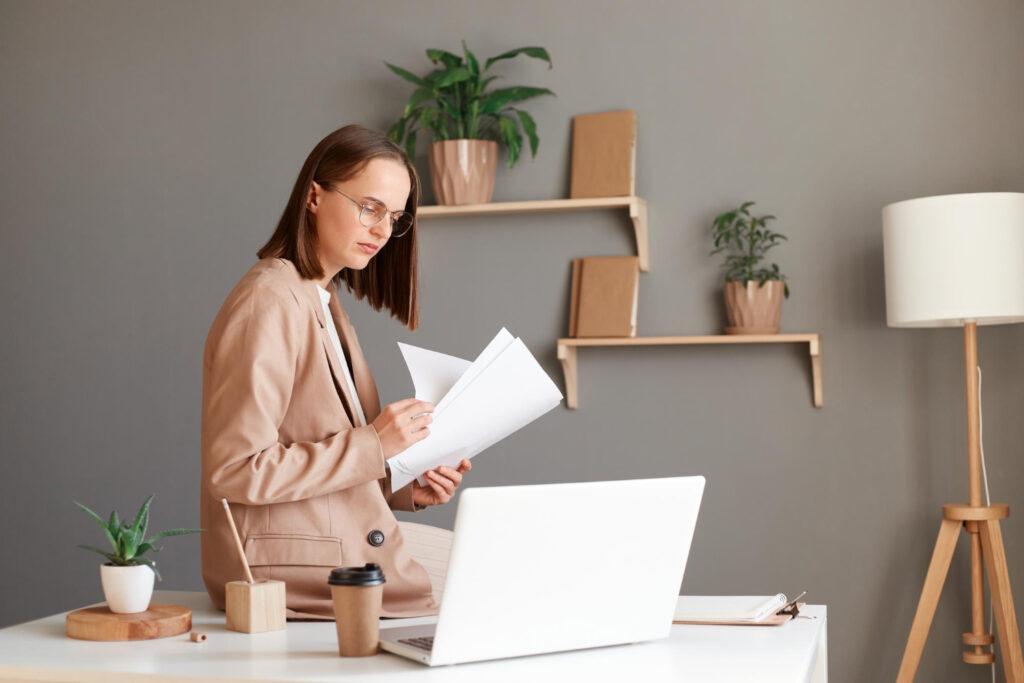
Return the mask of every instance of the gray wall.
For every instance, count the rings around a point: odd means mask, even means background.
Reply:
[[[791,239],[776,253],[794,291],[783,312],[784,330],[823,333],[825,408],[811,408],[808,355],[803,347],[682,347],[582,350],[579,410],[557,409],[476,459],[467,486],[701,474],[709,480],[683,590],[690,593],[756,593],[808,590],[810,601],[829,604],[833,681],[881,680],[894,677],[937,530],[941,503],[966,499],[962,340],[958,330],[896,330],[885,327],[880,212],[888,202],[937,193],[1020,190],[1024,184],[1024,5],[1019,2],[523,2],[457,1],[439,3],[363,2],[2,2],[0,27],[2,278],[0,493],[4,561],[0,563],[0,626],[102,600],[95,557],[74,546],[101,541],[100,531],[70,501],[129,514],[154,491],[153,524],[160,528],[197,525],[202,347],[212,317],[276,224],[302,160],[321,136],[350,121],[386,128],[411,90],[383,67],[383,59],[425,72],[425,47],[457,49],[463,36],[481,57],[530,43],[550,48],[555,69],[528,60],[503,63],[505,82],[551,87],[558,95],[530,103],[542,140],[538,160],[499,171],[495,201],[567,197],[572,115],[633,107],[639,118],[638,190],[650,206],[651,272],[641,277],[640,334],[715,333],[722,323],[717,262],[708,256],[710,218],[746,199],[779,217],[777,228]],[[396,340],[472,358],[503,324],[523,338],[561,386],[554,341],[566,331],[569,260],[576,256],[633,253],[626,217],[612,212],[429,221],[422,226],[422,327],[417,333],[345,296],[386,404],[412,393]],[[986,446],[993,497],[1023,511],[1020,407],[1024,398],[1024,325],[982,329]],[[959,632],[970,629],[966,543],[953,566],[922,664],[922,680],[988,680],[988,671],[960,663]],[[197,537],[170,539],[159,558],[165,588],[202,590]],[[1018,518],[1004,524],[1012,579],[1024,595],[1024,534]],[[418,514],[418,521],[450,526],[455,505]]]

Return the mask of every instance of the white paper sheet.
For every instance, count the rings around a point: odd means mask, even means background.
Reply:
[[[388,460],[392,479],[392,490],[398,490],[416,478],[424,485],[423,473],[441,465],[456,467],[463,458],[471,458],[546,413],[562,401],[562,394],[521,340],[502,328],[473,363],[451,356],[404,344],[399,344],[417,391],[416,397],[436,404],[429,436]]]

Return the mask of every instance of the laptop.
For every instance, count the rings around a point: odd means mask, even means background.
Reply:
[[[461,493],[442,602],[436,624],[381,629],[381,649],[433,666],[632,643],[668,637],[696,523],[705,482],[704,476],[540,485],[468,488]]]

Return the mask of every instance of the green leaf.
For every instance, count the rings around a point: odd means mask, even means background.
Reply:
[[[172,536],[182,535],[192,533],[196,533],[204,531],[204,529],[174,529],[158,533],[145,541],[151,544],[161,538]]]
[[[520,149],[522,142],[522,138],[518,131],[518,127],[514,119],[502,115],[499,119],[499,127],[501,136],[507,147],[509,152],[509,168],[513,168],[518,159]]]
[[[78,547],[92,551],[97,553],[108,559],[108,561],[116,563],[117,559],[115,555],[89,545],[78,545]]]
[[[455,83],[462,82],[472,77],[471,73],[465,67],[459,66],[449,68],[440,74],[433,78],[432,82],[435,89],[439,89],[448,87]]]
[[[421,88],[414,91],[414,92],[406,105],[404,112],[404,117],[409,117],[415,108],[421,103],[434,97],[433,91],[429,88]]]
[[[135,554],[135,558],[137,559],[143,554],[151,550],[154,552],[158,552],[162,549],[155,549],[151,543],[147,542],[143,542],[137,547]]]
[[[402,117],[394,124],[389,129],[386,136],[392,141],[399,144],[402,142],[405,136],[406,117]]]
[[[435,63],[442,63],[448,67],[461,66],[463,62],[462,58],[448,51],[433,49],[427,49],[426,52],[428,58]]]
[[[430,87],[428,82],[421,78],[400,67],[384,62],[387,67],[396,74],[406,80],[422,87]]]
[[[516,86],[493,91],[482,101],[481,114],[486,115],[496,114],[510,103],[522,101],[546,94],[555,95],[552,91],[546,88],[537,88],[521,86]]]
[[[415,156],[417,135],[415,131],[411,131],[408,135],[406,142],[406,155],[411,162],[414,162]]]
[[[531,156],[535,158],[539,143],[539,139],[536,133],[536,124],[532,117],[526,112],[521,110],[515,109],[521,123],[523,130],[529,138],[531,151]]]
[[[97,514],[87,507],[75,501],[72,501],[78,506],[87,512],[103,529],[115,552],[118,550],[118,545],[114,534],[117,533],[117,529],[116,525],[112,530],[108,525],[108,523],[103,521]],[[116,512],[112,514],[111,520],[116,520]]]
[[[488,59],[485,65],[485,72],[490,68],[492,64],[500,60],[512,58],[520,54],[525,54],[530,57],[543,60],[547,62],[550,70],[553,66],[550,56],[544,47],[521,47]]]
[[[465,40],[462,40],[462,44],[466,62],[470,71],[473,76],[476,76],[480,74],[479,63],[476,57],[468,48]]]
[[[145,501],[137,514],[135,519],[131,527],[131,532],[134,537],[144,537],[148,523],[148,513],[151,502],[155,494],[151,494]]]

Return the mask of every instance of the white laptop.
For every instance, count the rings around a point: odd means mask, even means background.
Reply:
[[[692,539],[705,482],[704,476],[545,485],[471,488],[461,492],[442,603],[436,624],[381,629],[381,649],[434,666],[655,640],[668,637]]]

